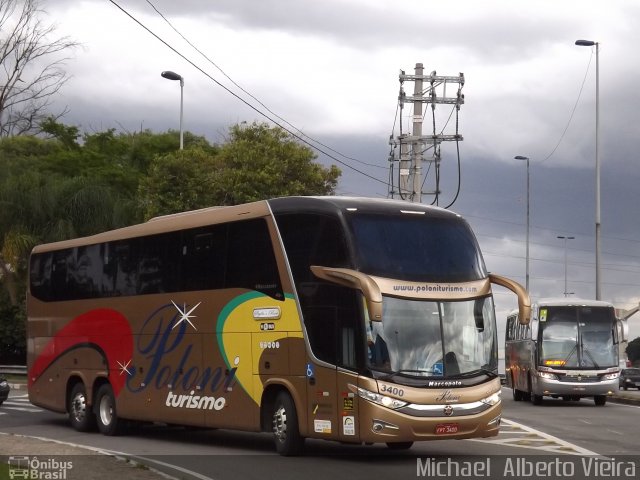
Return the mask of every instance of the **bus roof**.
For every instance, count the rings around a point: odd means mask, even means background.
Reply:
[[[613,304],[609,302],[588,299],[576,298],[553,297],[539,299],[532,302],[533,309],[534,308],[564,306],[602,307],[613,308]],[[507,317],[517,316],[519,312],[518,309],[512,309],[507,315]]]
[[[33,253],[45,252],[54,250],[155,234],[213,224],[230,222],[246,218],[266,217],[272,213],[336,213],[351,210],[380,213],[419,213],[434,217],[453,218],[461,216],[442,208],[412,203],[400,200],[376,199],[361,197],[321,196],[294,196],[277,198],[233,206],[216,206],[185,212],[155,217],[146,222],[89,236],[35,246]]]
[[[539,307],[564,306],[576,306],[599,307],[613,307],[612,303],[605,301],[579,298],[559,297],[555,298],[552,297],[548,298],[542,298],[533,302],[533,303]]]

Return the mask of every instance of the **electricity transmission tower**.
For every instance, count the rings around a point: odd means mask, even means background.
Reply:
[[[439,204],[440,188],[440,164],[441,158],[440,143],[448,141],[462,142],[462,136],[459,132],[458,118],[460,107],[464,102],[464,96],[461,92],[464,85],[464,74],[460,72],[459,76],[437,76],[434,70],[428,75],[423,75],[423,65],[417,62],[414,75],[408,75],[402,70],[399,75],[400,89],[398,98],[400,117],[399,135],[390,137],[391,152],[389,157],[390,165],[389,197],[400,198],[418,203],[422,202],[422,195],[433,195],[433,204]],[[438,129],[436,123],[436,104],[452,104],[452,110],[445,124]],[[412,133],[404,133],[402,124],[404,107],[408,103],[413,103]],[[427,109],[422,110],[425,104],[431,104],[432,130],[431,134],[423,134],[423,125]],[[426,178],[433,169],[433,190],[424,191]],[[452,117],[455,111],[455,133],[449,134],[444,133]],[[404,82],[414,82],[414,91],[412,97],[405,94]],[[455,95],[447,97],[446,89],[449,84],[457,85]],[[427,164],[427,175],[423,174],[423,164]],[[447,207],[452,206],[452,201]]]

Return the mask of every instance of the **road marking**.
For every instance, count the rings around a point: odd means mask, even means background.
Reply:
[[[43,409],[33,406],[25,396],[16,397],[9,397],[9,399],[2,404],[1,408],[4,410],[12,410],[32,413],[36,413],[43,412]]]
[[[524,448],[546,451],[561,454],[589,456],[599,456],[599,454],[563,440],[559,438],[508,419],[503,418],[501,423],[500,434],[495,437],[480,439],[470,439],[470,441]]]

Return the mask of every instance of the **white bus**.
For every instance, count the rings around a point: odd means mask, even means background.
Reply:
[[[618,388],[619,366],[619,342],[624,341],[622,323],[616,316],[614,306],[608,302],[569,298],[543,299],[533,304],[529,326],[518,323],[518,311],[511,313],[507,319],[505,339],[505,367],[506,385],[512,389],[514,401],[529,399],[535,405],[541,404],[544,396],[562,399],[566,401],[576,401],[586,397],[593,397],[595,405],[604,406],[608,397]]]

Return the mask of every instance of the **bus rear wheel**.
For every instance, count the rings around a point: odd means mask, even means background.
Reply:
[[[523,400],[523,392],[519,390],[517,390],[514,386],[512,389],[513,400],[515,401],[519,401]]]
[[[95,410],[95,414],[99,431],[104,435],[113,436],[118,435],[122,433],[124,422],[117,417],[115,398],[112,388],[109,384],[103,384],[98,390],[94,406]]]
[[[92,411],[88,406],[85,385],[81,382],[77,382],[72,389],[68,401],[67,409],[70,423],[74,429],[81,432],[85,432],[93,430],[95,426],[95,417]]]
[[[294,403],[290,395],[285,392],[280,392],[277,396],[274,405],[272,419],[272,428],[276,450],[280,455],[287,456],[295,456],[302,452],[304,445],[304,439],[299,432],[297,415]]]
[[[596,406],[603,406],[606,404],[607,398],[605,395],[596,395],[598,396],[594,396],[594,402]]]

